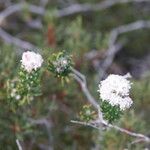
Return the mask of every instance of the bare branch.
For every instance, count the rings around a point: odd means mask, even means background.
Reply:
[[[35,13],[39,15],[43,15],[45,11],[42,7],[34,6],[36,5],[28,5],[25,3],[21,3],[17,4],[10,6],[0,13],[0,26],[1,26],[4,20],[8,17],[14,13],[21,11],[26,7],[27,7],[30,12]],[[15,37],[14,37],[6,32],[6,31],[1,28],[0,29],[0,36],[5,42],[9,44],[13,44],[18,47],[25,50],[31,50],[35,49],[37,50],[39,49],[30,43],[22,40]]]
[[[121,132],[129,135],[135,137],[142,139],[146,142],[150,142],[150,138],[149,137],[139,133],[132,132],[123,128],[110,124],[105,123],[105,125],[111,128],[113,128]]]
[[[74,4],[68,7],[61,10],[58,10],[56,14],[56,17],[62,17],[71,15],[79,13],[90,12],[103,10],[113,6],[120,3],[120,4],[123,3],[128,3],[139,2],[137,3],[146,2],[150,2],[149,0],[105,0],[101,2],[96,4],[88,4],[90,3],[82,4]]]
[[[21,11],[25,8],[27,8],[29,12],[30,12],[40,15],[44,15],[45,11],[45,9],[41,7],[29,4],[31,5],[28,5],[27,3],[21,3],[13,5],[10,6],[0,13],[0,26],[4,20],[8,17],[14,13]]]
[[[18,150],[23,150],[21,145],[18,139],[16,139],[16,143],[18,147]]]
[[[113,61],[116,55],[122,48],[124,44],[118,43],[119,44],[115,44],[109,48],[106,52],[105,58],[106,57],[102,63],[103,64],[99,65],[97,69],[95,70],[98,70],[99,80],[101,80],[105,75],[108,68],[109,68]]]
[[[73,120],[72,120],[69,122],[81,125],[88,126],[94,128],[99,129],[99,127],[95,127],[97,126],[91,124],[91,123],[79,121]]]
[[[113,29],[110,33],[110,35],[108,45],[108,49],[105,54],[105,59],[102,60],[97,62],[98,63],[94,66],[96,71],[98,71],[99,80],[101,80],[106,74],[107,69],[110,67],[114,59],[114,58],[119,51],[123,49],[121,48],[125,45],[126,41],[122,43],[121,42],[117,42],[117,39],[121,34],[133,31],[135,30],[146,29],[150,28],[150,21],[149,21],[140,20],[135,22],[127,24],[128,25],[123,25]],[[91,59],[93,59],[95,56],[100,55],[100,52],[96,51],[94,52],[92,52],[87,55],[86,58]]]
[[[92,96],[88,90],[85,76],[75,69],[73,68],[71,68],[72,72],[72,75],[81,86],[82,89],[85,95],[91,104],[97,109],[98,109],[98,104],[94,98]]]
[[[131,145],[139,143],[143,141],[143,139],[139,139],[141,138],[134,140],[131,144]]]
[[[90,3],[82,4],[74,4],[61,10],[58,10],[54,16],[54,17],[58,17],[58,18],[71,15],[78,13],[93,11],[97,11],[106,9],[120,3],[131,3],[135,2],[137,3],[146,2],[150,2],[149,0],[117,0],[105,0],[101,2],[96,4],[88,4]],[[31,12],[39,15],[43,15],[45,14],[45,10],[44,8],[39,6],[33,5],[26,3],[21,3],[13,5],[10,6],[0,13],[0,24],[1,26],[1,22],[9,16],[13,14],[14,13],[21,11],[25,8],[26,8]]]
[[[121,128],[117,126],[110,124],[109,124],[105,121],[100,122],[100,121],[94,124],[95,123],[90,123],[79,121],[71,120],[72,123],[81,124],[79,125],[89,126],[96,129],[100,130],[100,128],[99,128],[97,123],[100,123],[107,127],[116,129],[116,130],[131,136],[138,138],[137,140],[140,141],[150,142],[150,138],[149,137],[142,134],[133,132],[125,129],[123,128]]]
[[[109,43],[109,48],[114,45],[119,35],[125,33],[130,32],[132,31],[141,29],[146,28],[150,28],[150,21],[140,20],[138,21],[124,25],[118,27],[113,29],[110,34]]]
[[[113,61],[116,54],[120,49],[121,51],[122,45],[120,44],[116,44],[116,43],[118,36],[124,33],[130,32],[136,30],[142,29],[146,28],[144,29],[150,28],[150,21],[148,21],[141,20],[125,25],[123,25],[113,29],[110,34],[109,41],[109,47],[107,51],[106,52],[106,57],[102,63],[99,63],[102,65],[99,65],[98,71],[100,79],[101,80],[105,75],[108,68],[109,68]]]
[[[22,40],[15,37],[14,37],[6,32],[1,28],[0,29],[0,36],[3,40],[4,41],[9,44],[13,44],[18,47],[25,50],[31,50],[36,49],[37,50],[39,49],[30,43]]]
[[[138,3],[145,2],[149,2],[149,0],[118,0],[106,0],[96,4],[74,4],[68,7],[61,10],[58,10],[56,14],[55,13],[55,17],[62,17],[78,13],[92,11],[96,11],[106,9],[110,7],[119,3],[129,3],[138,2]],[[0,20],[2,20],[7,17],[16,12],[20,11],[27,6],[28,10],[33,13],[35,13],[39,15],[44,15],[45,11],[46,10],[42,7],[29,4],[25,3],[18,3],[20,4],[16,4],[9,7],[2,12],[1,12],[0,16]]]

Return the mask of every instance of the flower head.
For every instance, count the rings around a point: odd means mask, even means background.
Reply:
[[[61,77],[65,77],[70,73],[70,69],[72,65],[72,63],[71,56],[65,53],[65,51],[61,51],[63,52],[60,52],[56,54],[52,54],[49,58],[49,70],[53,72],[56,76]]]
[[[61,58],[56,61],[53,62],[55,63],[53,63],[55,68],[56,68],[57,73],[61,73],[67,68],[68,64],[68,62],[66,58],[64,57]]]
[[[34,52],[28,51],[26,52],[24,52],[22,56],[22,61],[21,59],[22,66],[27,72],[31,72],[32,70],[36,70],[41,67],[41,66],[43,62],[42,56],[39,54]]]
[[[129,76],[125,76],[115,75],[112,74],[110,75],[104,80],[100,82],[99,87],[100,96],[102,100],[102,101],[106,101],[110,103],[113,106],[119,106],[121,110],[125,110],[126,109],[131,107],[129,106],[131,106],[133,102],[129,96],[129,92],[131,88],[131,82],[126,78]]]

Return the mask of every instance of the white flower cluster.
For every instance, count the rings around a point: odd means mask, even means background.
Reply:
[[[43,59],[41,55],[34,52],[28,51],[26,52],[24,52],[22,56],[22,61],[21,59],[22,66],[27,72],[31,72],[32,70],[36,70],[41,67],[42,63],[43,63]]]
[[[131,88],[131,83],[128,79],[127,81],[128,76],[123,76],[111,74],[112,75],[110,75],[104,80],[100,82],[99,87],[100,96],[103,101],[107,101],[108,102],[113,106],[117,105],[118,106],[119,106],[121,110],[126,110],[124,109],[130,108],[133,102],[131,98],[129,96],[129,92]]]

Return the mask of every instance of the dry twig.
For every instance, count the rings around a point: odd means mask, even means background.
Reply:
[[[121,51],[122,45],[118,44],[116,44],[116,43],[118,36],[124,33],[130,32],[136,30],[150,28],[150,21],[149,21],[140,20],[126,25],[123,25],[113,29],[110,34],[109,41],[109,47],[107,51],[106,50],[106,55],[104,56],[106,56],[103,62],[101,64],[101,61],[98,69],[97,69],[98,71],[100,80],[104,77],[108,68],[109,68],[113,61],[116,54],[120,49]]]
[[[27,3],[21,3],[17,4],[10,6],[0,13],[0,27],[2,24],[5,20],[5,19],[14,13],[21,11],[26,7],[24,6],[29,6],[27,7],[30,12],[35,13],[39,15],[45,14],[44,13],[45,10],[41,7],[40,7],[33,5],[24,5]],[[6,43],[15,45],[16,46],[24,50],[31,50],[35,49],[38,50],[38,48],[32,44],[28,42],[24,41],[13,36],[6,32],[4,29],[0,28],[0,36]]]
[[[149,137],[142,134],[133,132],[123,128],[119,127],[115,125],[109,124],[105,121],[101,121],[103,122],[99,122],[100,123],[106,126],[106,127],[113,128],[116,130],[131,136],[138,138],[137,140],[140,141],[150,142],[150,138]],[[100,130],[100,128],[98,126],[98,122],[95,123],[96,124],[92,123],[83,122],[81,121],[71,120],[72,123],[78,124],[86,126],[89,126],[96,129]]]
[[[86,97],[90,104],[91,103],[95,108],[95,109],[99,110],[99,105],[98,104],[90,93],[87,87],[86,79],[85,76],[75,69],[73,68],[71,68],[72,72],[72,76],[76,79],[76,82],[77,80],[79,84],[80,83],[82,90]],[[99,113],[101,113],[100,111]]]
[[[29,4],[29,5],[26,3],[17,3],[19,4],[15,4],[8,7],[3,11],[0,13],[0,26],[4,20],[8,17],[14,13],[19,12],[26,8],[27,8],[28,11],[32,13],[34,13],[40,15],[44,15],[45,11],[46,10],[41,7]]]
[[[0,29],[0,37],[8,44],[12,44],[24,50],[28,50],[39,49],[30,43],[26,41],[24,41],[15,37],[14,37],[6,32],[6,31],[1,28]]]
[[[18,139],[16,139],[16,143],[18,148],[18,150],[23,150],[23,149]]]
[[[71,15],[78,13],[85,12],[94,11],[98,11],[109,8],[110,7],[120,3],[131,3],[135,2],[137,3],[146,2],[150,2],[149,0],[117,0],[106,0],[96,4],[88,4],[90,3],[82,4],[74,4],[70,6],[63,9],[57,11],[54,15],[54,17],[58,17],[58,18]],[[14,13],[22,11],[25,8],[27,8],[29,12],[31,12],[40,15],[44,15],[46,11],[43,7],[38,6],[26,3],[19,3],[10,6],[0,13],[0,24],[1,26],[1,22],[9,16],[13,14]]]

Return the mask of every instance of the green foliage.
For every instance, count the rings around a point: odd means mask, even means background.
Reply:
[[[94,32],[84,25],[84,20],[82,16],[78,16],[71,20],[72,21],[65,20],[63,24],[62,23],[58,21],[59,25],[58,28],[56,28],[57,43],[59,47],[67,50],[72,53],[75,57],[79,58],[82,56],[91,49],[106,49],[108,40],[108,35],[102,34],[101,31],[98,31]],[[76,53],[77,52],[79,53]]]
[[[71,50],[75,49],[73,50],[75,50],[79,49],[83,51],[85,51],[86,47],[87,49],[90,41],[90,35],[87,33],[86,32],[83,28],[82,22],[82,18],[81,17],[77,17],[75,21],[72,21],[68,28],[66,28],[65,35],[66,33],[66,38],[67,40],[65,42],[66,47]]]
[[[34,96],[38,96],[41,95],[40,77],[40,70],[38,69],[33,71],[29,73],[26,71],[21,67],[20,66],[19,74],[17,79],[10,81],[10,79],[7,83],[7,93],[9,102],[12,106],[12,108],[15,109],[13,107],[22,105],[27,104],[28,104],[33,100]]]
[[[91,105],[84,105],[81,111],[80,110],[79,116],[80,120],[88,122],[93,120],[96,119],[97,115],[97,114],[94,110],[94,108],[93,110]]]
[[[104,119],[108,120],[109,123],[111,123],[115,121],[116,120],[120,119],[120,118],[123,113],[120,109],[119,106],[113,106],[106,101],[101,101],[101,108],[104,118]]]
[[[107,150],[114,150],[118,149],[121,150],[127,148],[125,149],[134,150],[140,150],[144,149],[145,145],[145,143],[130,144],[136,139],[126,134],[123,134],[119,132],[114,129],[108,129],[104,132],[103,133],[103,137],[104,137],[102,141],[101,140],[101,145],[103,145],[103,149],[107,148]],[[145,122],[141,120],[142,119],[133,112],[135,111],[130,111],[123,114],[121,118],[117,125],[126,129],[130,131],[142,133],[146,134],[146,130],[148,129],[144,128],[145,126]]]
[[[150,108],[149,106],[150,96],[150,75],[148,76],[146,76],[148,77],[141,80],[135,80],[133,81],[132,92],[132,97],[134,100],[134,109],[137,114],[143,117],[141,118],[144,120],[146,120],[147,124],[148,127],[150,123],[150,121],[149,116],[147,112],[149,112]],[[146,115],[141,115],[141,114],[145,114]]]
[[[33,71],[29,73],[27,72],[22,68],[21,68],[19,72],[19,78],[20,82],[18,86],[19,93],[23,94],[21,95],[26,95],[28,94],[32,96],[37,96],[41,95],[40,80],[41,75],[40,70],[41,69],[33,70]]]

